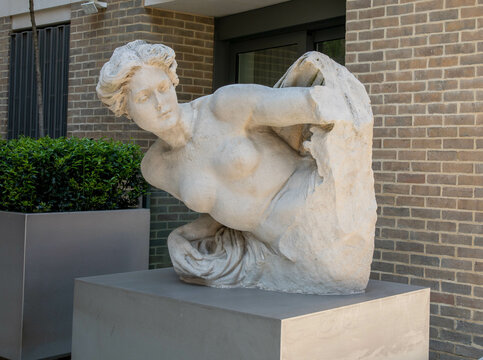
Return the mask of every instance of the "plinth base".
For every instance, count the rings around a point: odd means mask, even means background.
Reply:
[[[199,360],[272,360],[336,359],[427,360],[429,341],[429,289],[380,281],[370,281],[365,294],[346,296],[330,296],[290,294],[250,289],[218,289],[182,283],[171,268],[77,279],[75,285],[72,360],[136,359]]]

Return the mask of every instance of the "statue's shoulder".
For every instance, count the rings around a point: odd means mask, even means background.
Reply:
[[[226,100],[241,94],[247,91],[247,87],[253,84],[232,84],[230,85],[223,86],[219,88],[213,93],[208,95],[202,96],[190,102],[179,104],[182,106],[202,107],[208,104],[211,106],[216,102]]]
[[[211,96],[209,103],[209,107],[211,111],[217,119],[223,120],[230,119],[230,121],[235,121],[239,118],[245,118],[245,112],[251,108],[250,102],[251,95],[248,89],[253,85],[243,84],[233,84],[231,85],[223,86],[216,90]]]
[[[256,88],[260,87],[262,85],[250,84],[229,84],[231,85],[226,85],[219,88],[213,93],[213,96],[218,96],[216,97],[225,96],[234,96],[242,94],[245,94]]]
[[[257,98],[257,94],[259,95],[266,89],[270,90],[270,88],[261,85],[253,84],[231,84],[218,88],[211,96],[211,104],[213,109],[216,109],[220,107],[225,108],[228,104],[230,107],[235,106],[244,106],[242,107],[250,106],[253,100]]]

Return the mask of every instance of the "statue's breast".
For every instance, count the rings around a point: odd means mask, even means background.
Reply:
[[[239,136],[237,137],[231,137],[225,140],[219,147],[217,151],[217,155],[213,159],[215,169],[219,175],[229,180],[236,180],[248,177],[256,171],[261,159],[261,155],[251,140],[246,137]]]
[[[204,213],[210,213],[216,201],[217,187],[216,181],[209,173],[191,172],[190,174],[184,177],[179,186],[180,197],[187,207],[197,212]]]

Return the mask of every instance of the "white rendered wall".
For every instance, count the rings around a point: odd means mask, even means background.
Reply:
[[[81,0],[34,0],[34,8],[36,12],[36,23],[39,25],[43,25],[62,22],[70,20],[70,4],[78,2]],[[0,0],[0,17],[8,16],[12,16],[12,28],[15,29],[27,28],[31,27],[29,12],[29,4],[28,0]]]
[[[71,15],[71,10],[70,5],[64,5],[64,6],[41,10],[35,11],[35,15],[36,23],[38,26],[57,23],[70,21]],[[15,30],[29,28],[31,28],[30,14],[28,12],[26,13],[11,16],[12,20],[12,29]]]
[[[9,16],[21,14],[29,12],[29,4],[28,0],[0,0],[1,4],[0,9],[0,16]],[[71,4],[72,3],[79,2],[79,0],[34,0],[34,10],[43,10]]]

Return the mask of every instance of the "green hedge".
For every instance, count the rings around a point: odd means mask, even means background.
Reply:
[[[114,141],[68,138],[52,139],[48,137],[36,140],[31,138],[23,137],[17,140],[0,140],[0,210],[23,212],[50,212],[122,209],[136,207],[140,196],[146,193],[147,185],[140,172],[140,165],[142,154],[138,146]]]

